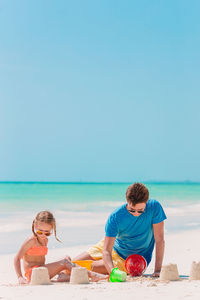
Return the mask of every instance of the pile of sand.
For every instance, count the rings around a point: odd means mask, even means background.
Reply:
[[[39,268],[34,268],[32,271],[31,281],[30,284],[33,285],[37,285],[50,284],[50,280],[48,270],[46,267],[37,267]]]
[[[162,266],[162,267],[160,275],[160,280],[165,280],[172,281],[179,280],[180,278],[178,273],[178,269],[176,264],[170,264],[166,265]]]
[[[197,262],[193,261],[191,267],[190,273],[190,277],[188,277],[192,280],[200,280],[200,262]]]
[[[80,267],[75,267],[73,268],[72,269],[72,270],[70,278],[70,283],[73,284],[88,284],[89,282],[88,273],[86,268]]]

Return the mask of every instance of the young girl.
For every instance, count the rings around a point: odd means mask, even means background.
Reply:
[[[72,267],[76,267],[76,264],[72,263],[70,257],[68,256],[63,259],[62,260],[47,264],[45,264],[45,257],[48,251],[47,245],[48,241],[48,237],[54,232],[55,238],[59,241],[56,235],[56,222],[54,217],[52,213],[48,211],[40,211],[37,215],[32,224],[32,229],[33,235],[24,242],[20,249],[15,257],[14,262],[15,270],[20,284],[24,284],[29,283],[31,279],[32,269],[42,266],[46,267],[48,270],[50,278],[52,278],[57,274],[66,269],[70,274]],[[94,281],[102,280],[108,278],[97,273],[88,271],[88,276]],[[25,273],[25,277],[24,278],[21,271],[21,267],[20,260],[23,259],[23,265]],[[67,278],[65,275],[65,281],[69,280],[69,275]]]

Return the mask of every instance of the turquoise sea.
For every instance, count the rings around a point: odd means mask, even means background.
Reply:
[[[48,209],[54,213],[57,221],[57,226],[58,234],[63,243],[59,244],[51,237],[50,242],[50,247],[62,247],[80,245],[86,245],[97,242],[104,234],[104,225],[109,214],[118,206],[122,204],[126,201],[125,196],[126,189],[130,183],[42,183],[38,182],[26,183],[2,183],[0,185],[0,254],[16,252],[19,247],[25,238],[31,234],[31,227],[32,221],[37,212]],[[165,228],[166,232],[200,228],[200,183],[146,183],[150,193],[150,198],[159,200],[164,208],[168,218],[165,223]]]

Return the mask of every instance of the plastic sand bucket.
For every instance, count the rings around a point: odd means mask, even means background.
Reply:
[[[125,267],[127,271],[130,275],[134,277],[135,276],[140,276],[144,273],[145,269],[146,271],[147,263],[144,257],[140,255],[136,254],[132,254],[126,259],[125,263]]]
[[[122,271],[117,268],[113,268],[110,274],[109,279],[110,282],[122,282],[126,281],[127,276],[126,272]]]
[[[93,260],[76,260],[78,261],[73,261],[71,262],[75,263],[80,266],[83,267],[87,268],[87,270],[91,271],[91,266],[93,262]]]

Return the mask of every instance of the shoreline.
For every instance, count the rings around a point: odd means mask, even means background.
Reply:
[[[56,210],[55,215],[57,220],[57,234],[62,242],[62,245],[56,241],[53,236],[49,240],[49,249],[70,247],[95,244],[104,237],[105,232],[104,229],[109,212],[101,212],[83,211],[77,212]],[[25,212],[11,214],[5,217],[2,217],[0,221],[0,255],[10,253],[17,252],[19,248],[26,238],[28,238],[31,234],[31,225],[33,216],[35,212],[29,213],[31,212]],[[177,207],[166,207],[165,210],[167,217],[165,221],[165,235],[172,234],[181,234],[184,232],[192,232],[196,230],[200,230],[200,223],[199,219],[200,205],[198,204],[191,206],[187,205],[179,208]]]

